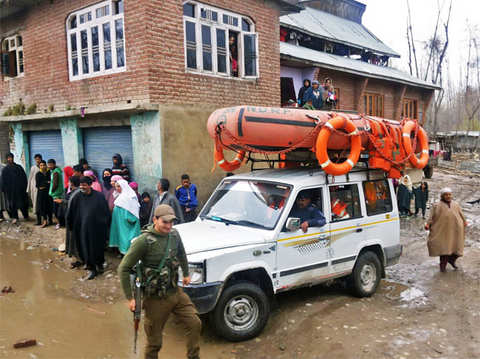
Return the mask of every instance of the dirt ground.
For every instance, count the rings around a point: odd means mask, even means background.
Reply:
[[[460,203],[469,222],[467,230],[465,256],[459,259],[459,270],[454,271],[450,266],[446,274],[438,271],[438,258],[428,258],[423,218],[413,217],[401,220],[401,239],[404,249],[400,263],[387,269],[387,278],[383,280],[377,293],[371,298],[360,299],[352,297],[341,282],[298,290],[277,296],[268,325],[258,338],[241,343],[229,343],[216,337],[206,322],[202,336],[202,358],[238,359],[249,358],[303,359],[344,358],[480,358],[480,211],[480,204],[470,205],[465,202],[480,198],[480,176],[472,172],[445,167],[437,170],[429,182],[431,201],[437,201],[440,189],[445,186],[451,187],[456,201]],[[70,259],[56,250],[63,239],[64,232],[53,228],[41,229],[21,220],[20,225],[0,223],[0,286],[11,285],[16,292],[0,295],[0,358],[140,358],[143,353],[132,354],[133,332],[131,316],[126,307],[115,270],[119,260],[114,254],[107,254],[108,265],[105,274],[92,281],[83,281],[84,270],[70,270]],[[161,358],[181,358],[185,355],[183,330],[172,318],[167,325]],[[38,346],[16,350],[12,349],[13,343],[22,338],[36,338]],[[139,349],[144,345],[144,332],[140,330]]]

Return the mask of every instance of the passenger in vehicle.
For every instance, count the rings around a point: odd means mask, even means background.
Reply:
[[[351,217],[348,209],[348,205],[343,197],[341,192],[344,192],[339,189],[335,187],[331,187],[330,190],[331,202],[332,220],[339,220],[348,219]]]
[[[323,87],[319,87],[319,83],[317,80],[313,80],[315,81],[312,81],[312,87],[308,88],[305,92],[303,98],[305,103],[304,108],[310,110],[318,110],[322,109],[323,105]]]
[[[309,192],[303,191],[300,192],[292,209],[290,213],[289,217],[300,218],[301,228],[304,233],[308,230],[309,227],[322,227],[327,223],[323,214],[317,207],[312,204],[312,194]]]
[[[300,89],[298,95],[298,103],[299,107],[303,107],[305,105],[304,96],[305,92],[310,88],[310,80],[308,79],[304,79],[303,84],[303,85]]]

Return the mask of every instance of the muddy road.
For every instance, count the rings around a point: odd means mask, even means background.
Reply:
[[[426,234],[423,228],[424,220],[420,217],[401,220],[401,235],[404,252],[399,264],[387,269],[387,276],[374,297],[362,299],[352,298],[341,282],[304,289],[280,295],[276,298],[269,323],[264,331],[258,338],[242,343],[228,343],[216,337],[206,323],[203,330],[201,353],[203,358],[235,359],[246,358],[310,359],[337,358],[480,358],[480,241],[480,205],[470,205],[465,202],[480,198],[480,177],[467,172],[455,175],[453,171],[437,171],[429,183],[431,200],[437,200],[440,188],[448,185],[453,189],[455,198],[461,205],[470,223],[467,232],[465,256],[458,260],[460,269],[455,271],[449,266],[446,274],[438,271],[438,258],[429,258],[426,247]],[[132,354],[133,334],[132,317],[126,307],[115,271],[119,260],[113,255],[107,255],[108,266],[104,275],[92,281],[83,281],[84,270],[69,270],[70,260],[55,250],[62,238],[63,232],[49,228],[42,230],[27,222],[16,226],[7,223],[0,223],[0,287],[11,285],[16,292],[0,295],[0,358],[73,358],[141,358],[143,354],[144,334],[141,328],[139,335],[139,354]],[[182,327],[172,317],[168,322],[164,336],[164,347],[159,358],[184,358],[185,353]],[[23,338],[34,338],[39,342],[37,346],[21,349],[12,349],[13,343]]]

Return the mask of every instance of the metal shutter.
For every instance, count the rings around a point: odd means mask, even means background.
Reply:
[[[115,153],[119,153],[123,159],[123,163],[127,165],[130,171],[131,180],[134,178],[133,167],[133,155],[131,129],[130,127],[99,127],[97,128],[85,128],[83,131],[84,151],[85,157],[89,164],[98,174],[101,178],[103,169],[112,167],[112,157]]]
[[[63,168],[64,166],[64,157],[62,141],[61,132],[60,130],[52,130],[50,131],[34,131],[29,133],[29,144],[30,164],[32,165],[35,163],[34,158],[35,154],[41,154],[43,159],[47,161],[50,159],[55,159],[57,166]]]

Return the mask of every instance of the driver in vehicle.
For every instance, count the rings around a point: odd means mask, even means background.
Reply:
[[[321,227],[325,225],[326,221],[324,216],[318,208],[312,204],[312,198],[310,193],[306,191],[300,192],[292,209],[290,213],[290,217],[300,218],[301,226],[300,226],[303,232],[306,233],[309,227]]]

